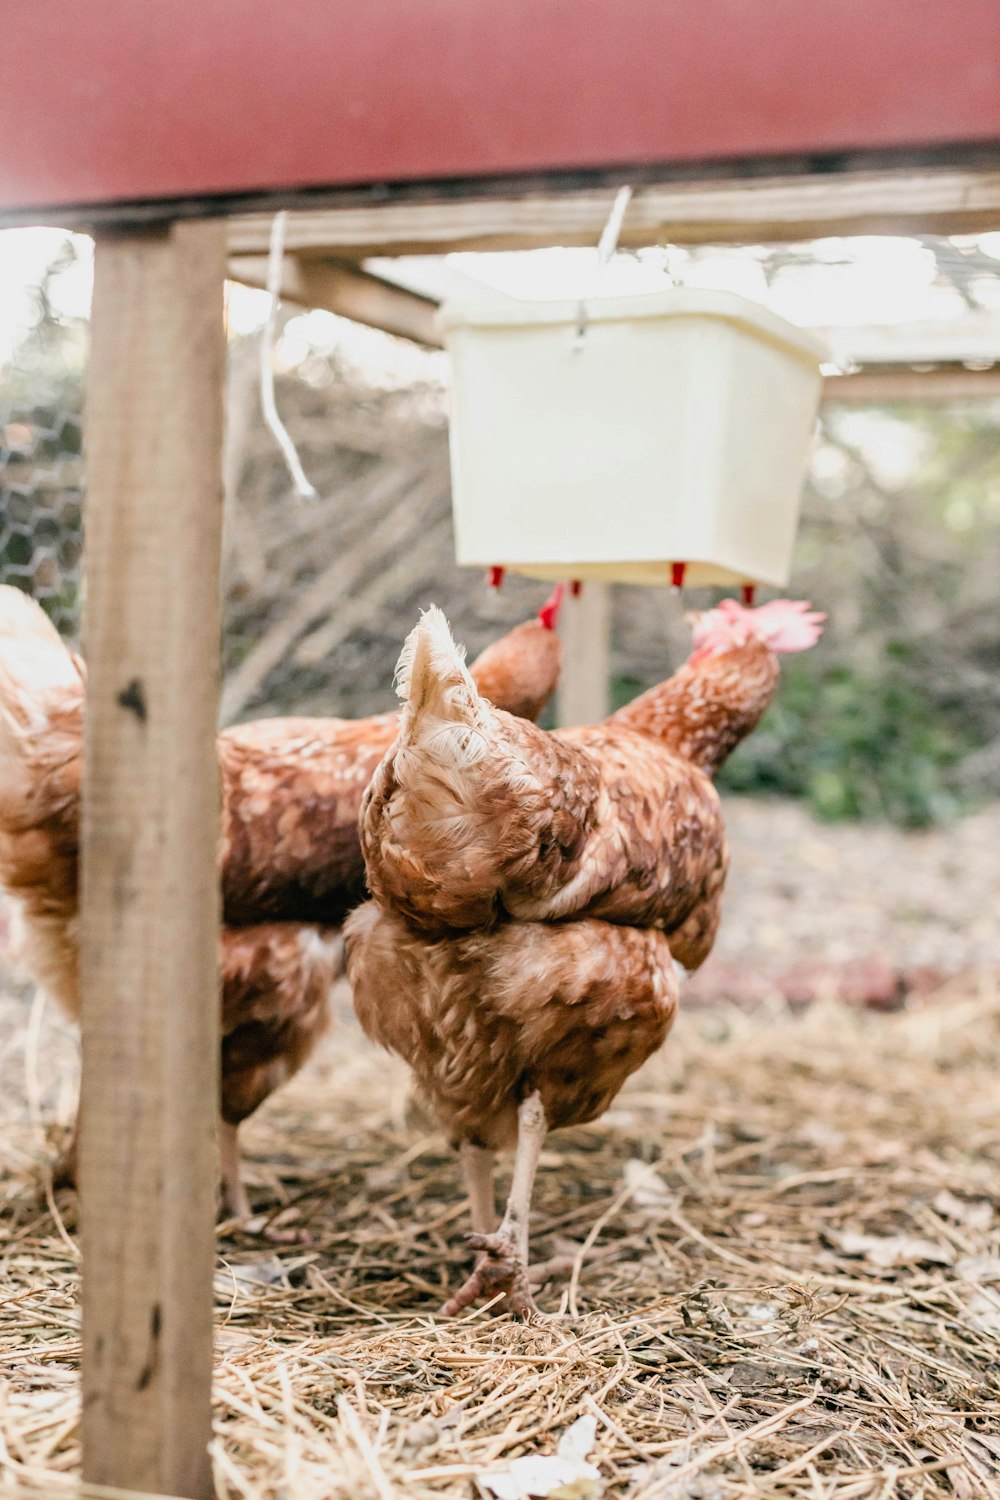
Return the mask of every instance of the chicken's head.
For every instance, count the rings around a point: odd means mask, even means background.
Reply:
[[[826,615],[812,610],[809,602],[778,599],[756,608],[748,607],[729,597],[714,609],[689,616],[692,626],[693,649],[689,660],[695,661],[736,649],[757,638],[776,653],[788,653],[810,649],[819,638]]]

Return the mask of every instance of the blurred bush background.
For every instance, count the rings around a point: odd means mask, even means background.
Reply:
[[[939,822],[1000,792],[1000,400],[945,406],[823,407],[790,592],[829,612],[828,632],[815,652],[786,661],[782,694],[766,722],[727,765],[723,783],[733,791],[800,797],[823,819],[887,820],[911,828]],[[286,309],[279,347],[278,403],[320,499],[306,504],[291,495],[287,474],[258,413],[258,338],[232,333],[226,463],[225,720],[289,711],[355,715],[388,706],[397,650],[421,603],[441,602],[472,652],[538,605],[546,588],[512,577],[498,595],[452,560],[444,357],[319,313],[303,318]],[[20,335],[5,357],[0,382],[0,577],[37,595],[65,634],[78,630],[81,598],[81,418],[87,320],[62,306],[54,291],[84,253],[78,240],[68,240],[37,281]],[[669,673],[687,651],[683,610],[709,604],[713,595],[621,587],[614,598],[613,695],[619,703]]]

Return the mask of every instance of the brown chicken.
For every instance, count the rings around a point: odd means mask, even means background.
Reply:
[[[274,918],[338,923],[365,895],[365,871],[358,833],[359,812],[368,781],[397,734],[400,713],[395,711],[360,720],[278,717],[235,726],[218,736],[224,792],[222,868],[224,919],[231,924]],[[527,720],[542,713],[558,681],[562,647],[554,629],[537,618],[520,624],[485,650],[469,668],[479,692],[493,704]]]
[[[327,1024],[329,989],[341,966],[338,924],[365,889],[356,819],[369,774],[396,734],[398,713],[357,722],[334,720],[274,720],[241,726],[218,737],[223,789],[222,875],[227,926],[222,929],[222,1168],[224,1206],[236,1216],[246,1213],[246,1199],[239,1176],[235,1128],[282,1081],[298,1069]],[[16,945],[22,964],[72,1019],[78,1014],[78,839],[85,671],[36,604],[17,589],[0,586],[0,885],[14,898]],[[484,688],[522,711],[540,712],[557,680],[561,648],[552,630],[533,620],[520,626],[489,648],[474,666]],[[71,1145],[64,1168],[72,1176],[75,1152]]]
[[[551,921],[586,915],[676,931],[689,915],[707,906],[705,932],[685,931],[686,968],[703,961],[715,931],[710,918],[725,874],[725,846],[718,798],[709,778],[733,747],[755,726],[774,696],[778,678],[776,652],[803,649],[818,637],[818,618],[783,600],[754,611],[729,601],[737,615],[722,607],[697,621],[693,655],[677,674],[601,724],[548,733],[491,707],[479,696],[439,610],[429,609],[407,641],[397,676],[406,703],[398,737],[371,780],[364,802],[361,834],[371,894],[429,933],[490,926],[506,917]]]
[[[251,1211],[241,1172],[238,1127],[283,1083],[299,1070],[328,1026],[330,1018],[329,992],[342,967],[343,942],[340,929],[281,921],[220,929],[221,1051],[219,1154],[220,1164],[220,1208],[225,1216],[246,1221]],[[22,961],[74,1022],[80,1017],[74,950],[61,992],[44,981],[25,953]],[[76,1184],[79,1119],[54,1171],[55,1182]],[[264,1232],[273,1239],[298,1238],[297,1233],[269,1225]],[[32,933],[31,920],[24,923],[24,932]]]
[[[343,941],[339,929],[288,922],[222,928],[220,950],[222,1008],[221,1033],[220,1163],[224,1211],[243,1220],[251,1213],[241,1175],[237,1133],[239,1125],[304,1064],[330,1020],[330,989],[342,966]]]
[[[679,673],[600,725],[548,734],[493,709],[478,696],[439,610],[425,614],[404,648],[398,680],[406,702],[398,738],[372,779],[362,814],[362,839],[374,901],[353,915],[345,929],[348,970],[361,1023],[370,1036],[403,1055],[462,1155],[482,1258],[471,1279],[444,1307],[452,1313],[482,1294],[502,1294],[511,1311],[530,1312],[526,1213],[545,1129],[595,1118],[665,1036],[677,1002],[675,963],[692,970],[707,958],[717,929],[728,860],[720,804],[709,776],[762,715],[777,689],[777,652],[804,649],[818,638],[820,617],[783,600],[753,612],[731,602],[695,621],[695,650]],[[492,1234],[492,1152],[516,1141],[513,1187],[500,1230]]]
[[[491,931],[434,939],[413,930],[405,919],[372,901],[352,913],[343,929],[356,1010],[366,1035],[411,1063],[419,1090],[432,1106],[452,1146],[458,1149],[471,1205],[472,1247],[484,1253],[473,1276],[441,1309],[450,1316],[481,1296],[504,1294],[503,1307],[524,1316],[533,1310],[528,1267],[528,1221],[536,1167],[547,1130],[596,1120],[609,1106],[627,1077],[664,1042],[678,1003],[678,981],[667,937],[660,932],[588,919],[557,925],[513,920]],[[513,1179],[503,1223],[497,1231],[493,1181],[495,1152],[516,1147]]]

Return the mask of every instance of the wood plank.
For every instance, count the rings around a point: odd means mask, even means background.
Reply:
[[[206,1499],[212,1492],[209,1458],[219,1045],[217,954],[220,911],[216,859],[220,805],[215,744],[220,615],[221,472],[225,341],[223,323],[224,229],[206,222],[98,239],[86,419],[88,592],[84,636],[89,669],[82,837],[82,994],[83,1474],[89,1483]]]
[[[330,257],[286,254],[283,267],[282,297],[309,308],[323,308],[362,324],[380,329],[430,347],[440,347],[441,340],[435,326],[436,302],[431,298],[401,287],[363,269],[359,265]],[[230,256],[228,273],[231,279],[256,287],[265,287],[267,280],[267,257],[263,255]]]
[[[903,323],[833,327],[817,327],[813,330],[827,345],[834,360],[849,367],[919,365],[992,362],[1000,359],[1000,312],[968,312],[951,319],[922,320]]]
[[[560,727],[599,722],[609,712],[610,699],[611,586],[606,582],[587,581],[578,597],[569,596],[564,600],[559,623],[559,632],[564,644],[564,657],[557,698],[557,720]]]
[[[823,402],[828,403],[874,404],[909,403],[947,403],[1000,397],[1000,367],[983,370],[967,368],[963,366],[943,366],[935,369],[864,369],[852,374],[827,378],[823,390]]]
[[[622,245],[789,242],[833,235],[880,233],[970,233],[1000,228],[1000,170],[931,169],[812,174],[700,181],[637,187],[619,237]],[[355,260],[378,256],[431,255],[460,250],[502,250],[596,244],[614,196],[613,187],[597,191],[454,199],[434,202],[388,201],[378,204],[290,214],[286,242],[288,250]],[[259,213],[229,220],[229,245],[232,254],[264,254],[272,215]]]

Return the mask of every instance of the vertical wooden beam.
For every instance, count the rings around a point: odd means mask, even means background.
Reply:
[[[219,570],[222,510],[225,237],[222,223],[189,223],[98,239],[86,416],[86,652],[89,670],[82,834],[82,1013],[83,1463],[86,1482],[207,1500],[212,1490],[209,1460],[218,1053],[218,777],[215,744],[219,647]]]
[[[566,597],[560,617],[560,631],[564,644],[564,658],[557,700],[557,720],[561,727],[597,722],[608,714],[610,701],[610,664],[611,586],[604,582],[587,581],[578,597]]]

